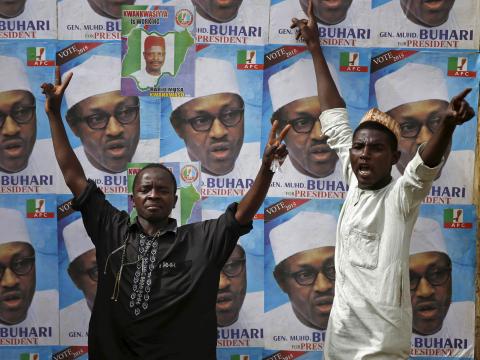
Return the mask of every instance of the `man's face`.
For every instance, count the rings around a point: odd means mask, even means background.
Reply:
[[[242,3],[242,0],[192,0],[192,4],[193,3],[197,12],[199,12],[201,16],[209,20],[216,22],[222,23],[227,22],[231,20],[237,16],[238,10]]]
[[[182,121],[175,130],[185,142],[189,156],[192,161],[200,161],[204,172],[214,175],[224,175],[233,170],[237,158],[243,144],[244,131],[243,104],[239,96],[231,93],[222,93],[196,98],[181,106],[180,111]],[[193,126],[198,128],[206,131],[196,131]],[[211,124],[210,130],[205,125]]]
[[[23,13],[26,1],[27,0],[0,0],[0,17],[3,18],[11,18],[16,17]],[[33,1],[35,0],[31,0],[29,1]]]
[[[306,175],[316,178],[320,178],[328,176],[334,171],[338,158],[336,154],[327,144],[327,137],[322,134],[320,123],[318,119],[321,112],[318,97],[315,96],[296,100],[282,107],[280,113],[282,118],[280,120],[282,127],[292,123],[292,128],[287,134],[285,138],[285,142],[293,165],[298,171]],[[310,127],[310,131],[304,132]]]
[[[146,64],[146,70],[148,74],[155,75],[160,75],[162,66],[163,66],[165,59],[165,49],[163,46],[159,46],[155,45],[150,47],[143,53]]]
[[[288,295],[293,309],[298,319],[305,325],[315,329],[321,330],[326,329],[334,297],[335,270],[334,265],[334,258],[335,248],[330,246],[328,247],[322,247],[301,252],[293,255],[283,261],[279,265],[282,269],[279,274],[275,273],[275,278],[284,292]]]
[[[246,275],[245,252],[239,245],[237,245],[220,273],[219,287],[217,295],[216,309],[217,321],[217,326],[222,327],[230,325],[237,321],[246,293],[247,284]]]
[[[413,332],[423,335],[429,335],[434,334],[442,328],[443,322],[447,314],[451,301],[452,286],[451,273],[451,262],[449,258],[446,254],[438,252],[425,252],[410,256],[409,264],[411,289],[411,298],[413,314]]]
[[[103,16],[114,19],[121,19],[121,5],[133,5],[135,2],[135,0],[88,0],[89,4],[94,10],[94,11]]]
[[[416,24],[428,27],[434,27],[444,24],[448,19],[449,13],[454,4],[455,0],[400,0],[400,3],[403,10],[408,19]]]
[[[75,135],[80,138],[87,156],[92,165],[105,172],[116,173],[124,171],[135,152],[139,140],[140,128],[139,103],[137,97],[120,95],[120,90],[93,96],[83,100],[75,106],[76,119],[71,127]]]
[[[352,142],[352,146],[350,150],[350,160],[352,169],[355,174],[361,189],[376,190],[388,184],[391,179],[391,167],[397,162],[400,155],[398,151],[396,152],[392,151],[390,140],[387,134],[380,130],[367,128],[363,128],[356,132]]]
[[[30,92],[22,90],[15,90],[11,91],[0,92],[0,122],[3,118],[3,124],[0,128],[0,170],[4,172],[13,173],[23,170],[27,165],[36,140],[36,128],[35,99]]]
[[[33,248],[29,244],[21,242],[12,242],[0,245],[0,273],[4,272],[0,279],[0,323],[7,325],[12,325],[20,323],[25,319],[35,291],[36,281],[36,274]]]
[[[139,218],[145,219],[149,222],[156,222],[165,220],[170,214],[176,202],[177,197],[174,191],[174,186],[172,177],[166,170],[159,168],[150,168],[138,173],[133,192],[133,199],[137,213]]]
[[[72,262],[68,270],[70,276],[77,287],[79,289],[83,292],[88,306],[91,311],[95,298],[97,289],[98,275],[98,271],[96,259],[96,249],[91,249],[78,257]]]
[[[343,21],[346,17],[349,8],[353,0],[313,0],[314,15],[317,21],[325,25],[334,25],[339,23]],[[300,0],[300,3],[306,14],[307,13],[306,9],[308,9],[308,0]]]
[[[448,107],[448,102],[441,100],[425,100],[403,104],[387,112],[392,117],[399,123],[401,131],[401,136],[399,140],[399,149],[401,153],[401,157],[397,164],[398,170],[403,174],[408,163],[412,160],[416,153],[419,146],[430,139],[433,133],[440,125],[443,120],[444,115]],[[451,143],[448,147],[445,157],[447,159],[451,148]],[[441,175],[439,171],[437,178]]]

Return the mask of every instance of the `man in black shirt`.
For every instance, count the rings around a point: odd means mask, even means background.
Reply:
[[[239,237],[250,231],[252,219],[265,198],[273,173],[270,169],[274,158],[283,159],[287,153],[285,145],[281,143],[290,127],[286,127],[276,138],[277,122],[273,127],[262,158],[262,165],[253,185],[240,203],[231,204],[219,218],[178,227],[169,216],[177,200],[175,179],[169,170],[159,164],[152,164],[138,173],[133,185],[133,198],[138,215],[135,223],[130,222],[128,214],[113,207],[92,180],[87,180],[83,170],[68,141],[60,114],[60,106],[63,94],[72,76],[68,75],[61,85],[57,69],[56,85],[48,84],[42,85],[47,98],[45,106],[49,120],[56,157],[66,182],[75,197],[73,206],[81,211],[85,227],[95,246],[99,272],[97,293],[93,307],[89,330],[89,356],[90,360],[105,359],[152,360],[215,359],[216,335],[216,315],[215,310],[220,271],[234,248]]]

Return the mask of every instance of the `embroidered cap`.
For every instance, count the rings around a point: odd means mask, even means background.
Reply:
[[[401,134],[400,127],[397,121],[387,114],[381,111],[376,108],[372,108],[361,118],[360,124],[367,122],[374,122],[382,125],[392,132],[396,137],[399,141]]]

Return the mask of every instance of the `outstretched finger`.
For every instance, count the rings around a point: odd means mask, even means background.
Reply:
[[[278,138],[279,143],[281,143],[290,129],[291,128],[291,124],[287,124],[282,130]]]
[[[274,120],[274,121],[271,128],[269,136],[269,145],[273,145],[275,143],[276,139],[276,134],[278,126],[278,120]]]
[[[466,88],[460,93],[452,98],[452,101],[453,105],[458,106],[460,106],[460,102],[471,92],[472,88]]]
[[[73,77],[73,73],[71,72],[69,72],[64,79],[64,81],[61,85],[61,88],[62,92],[63,92],[70,82],[72,77]]]
[[[307,14],[310,22],[316,23],[315,22],[314,9],[313,4],[313,0],[309,0],[308,5]]]
[[[61,84],[61,80],[60,67],[58,64],[55,69],[55,85],[59,85]]]

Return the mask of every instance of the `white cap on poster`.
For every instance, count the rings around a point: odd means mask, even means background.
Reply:
[[[337,220],[331,215],[323,213],[306,211],[301,211],[287,221],[277,226],[270,231],[270,242],[275,262],[276,265],[289,257],[300,252],[317,248],[331,246],[335,246]]]
[[[25,216],[22,216],[21,212],[15,209],[5,208],[0,208],[0,227],[2,232],[0,238],[0,245],[13,242],[20,242],[27,243],[32,245],[28,231],[25,221]]]
[[[241,96],[239,87],[235,71],[231,63],[225,60],[205,57],[197,57],[195,63],[195,97],[171,97],[172,112],[173,110],[195,98],[222,93],[233,93]]]
[[[440,225],[438,222],[432,219],[428,218],[419,217],[414,227],[412,234],[410,248],[410,255],[427,252],[440,252],[448,254]]]
[[[272,106],[274,112],[286,105],[296,100],[314,96],[318,96],[317,86],[314,68],[312,59],[303,59],[299,60],[292,65],[272,75],[268,80],[268,82]],[[332,64],[327,63],[331,75],[340,92],[338,73]]]
[[[386,112],[399,106],[407,103],[426,100],[441,100],[449,102],[446,80],[443,71],[439,68],[434,66],[416,63],[408,63],[399,69],[378,79],[375,83],[375,90],[378,107],[381,111]]]
[[[96,95],[114,91],[119,91],[121,88],[121,59],[111,56],[95,55],[71,69],[62,75],[62,81],[69,72],[73,72],[73,76],[69,85],[65,91],[65,97],[67,105],[69,109],[81,101],[89,97]]]
[[[0,81],[0,92],[10,91],[15,90],[23,90],[27,91],[32,92],[27,73],[24,65],[21,60],[15,57],[4,56],[0,56],[0,78],[3,81]]]
[[[90,250],[95,248],[92,242],[85,229],[83,222],[81,218],[79,218],[66,226],[63,230],[63,237],[65,246],[70,262],[71,262],[81,255]]]

